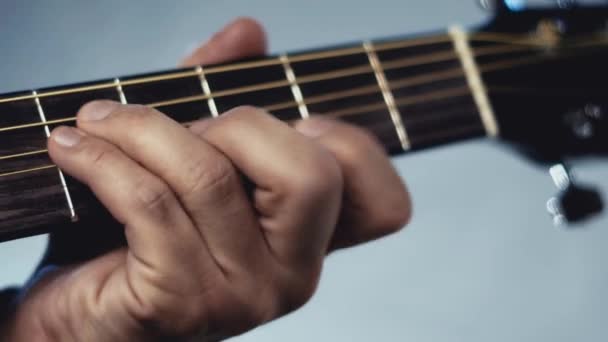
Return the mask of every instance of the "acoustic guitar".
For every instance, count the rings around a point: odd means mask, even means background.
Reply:
[[[397,155],[470,139],[495,139],[515,147],[533,160],[551,165],[551,175],[562,193],[547,204],[556,222],[580,221],[602,210],[600,195],[592,189],[575,186],[564,159],[608,151],[608,127],[607,68],[604,63],[608,58],[608,6],[578,6],[573,2],[561,1],[556,8],[522,6],[523,1],[481,1],[486,6],[493,6],[494,18],[485,26],[468,32],[456,26],[439,33],[399,38],[372,40],[330,48],[285,54],[218,65],[201,66],[0,95],[0,241],[68,229],[75,224],[109,219],[108,214],[87,188],[56,167],[47,154],[46,141],[52,129],[59,125],[75,125],[75,113],[83,104],[96,99],[142,104],[158,109],[183,125],[202,118],[211,119],[236,106],[252,105],[264,108],[281,120],[290,121],[321,115],[338,119],[363,127],[376,136],[390,154]]]

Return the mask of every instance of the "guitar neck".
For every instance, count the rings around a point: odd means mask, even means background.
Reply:
[[[276,56],[221,65],[203,66],[144,75],[115,78],[87,83],[0,95],[0,205],[0,240],[9,239],[59,229],[68,223],[90,219],[104,212],[89,190],[54,166],[46,151],[46,141],[51,129],[59,125],[74,125],[76,112],[86,102],[98,99],[108,99],[124,103],[148,105],[185,124],[203,118],[214,118],[230,108],[241,105],[252,105],[264,108],[281,120],[292,121],[319,115],[335,118],[363,127],[377,137],[389,153],[396,154],[475,137],[498,134],[467,36],[459,31],[453,33],[403,40],[388,40],[362,43],[338,48]]]

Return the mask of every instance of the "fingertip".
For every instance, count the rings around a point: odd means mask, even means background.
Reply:
[[[244,58],[261,56],[266,53],[267,45],[266,33],[262,25],[256,20],[250,17],[239,17],[228,24],[222,29],[216,33],[205,43],[181,61],[180,65],[185,67],[204,64],[215,64]]]
[[[59,126],[52,131],[49,140],[49,146],[56,145],[63,148],[69,148],[74,147],[79,144],[82,139],[85,135],[85,133],[77,128],[73,127],[63,126]]]
[[[239,17],[230,23],[226,28],[226,35],[233,39],[240,40],[242,44],[247,44],[251,48],[250,52],[260,54],[260,55],[265,53],[267,45],[267,34],[262,24],[252,17]]]

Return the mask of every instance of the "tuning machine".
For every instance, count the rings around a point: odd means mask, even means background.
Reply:
[[[553,218],[553,222],[557,226],[576,223],[583,221],[590,217],[600,213],[603,209],[603,202],[599,191],[592,187],[579,185],[575,180],[571,171],[565,163],[560,163],[553,166],[549,169],[549,173],[554,183],[559,191],[557,195],[548,200],[547,205],[547,209]]]

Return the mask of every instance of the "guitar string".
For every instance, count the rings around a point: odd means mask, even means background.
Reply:
[[[207,75],[218,73],[248,69],[276,65],[282,65],[282,61],[277,57],[271,57],[259,61],[239,62],[226,65],[204,67],[205,73]],[[381,43],[377,43],[376,49],[380,50],[391,50],[403,48],[436,44],[444,42],[447,43],[451,42],[451,37],[445,34],[436,36],[419,38],[400,41]],[[344,48],[327,51],[298,54],[288,57],[290,62],[300,62],[328,58],[360,54],[365,53],[365,49],[361,46]],[[198,76],[198,71],[194,70],[178,71],[156,76],[144,76],[120,82],[122,86],[150,83],[159,81],[183,78],[193,76]],[[111,82],[54,91],[44,92],[38,92],[38,98],[44,97],[68,94],[116,87],[116,82]],[[32,94],[0,99],[0,103],[31,99],[34,99]]]
[[[456,97],[469,94],[469,90],[467,86],[460,89],[449,89],[442,94],[427,94],[417,99],[410,99],[414,101],[409,103],[408,99],[398,101],[398,105],[410,104],[415,103],[418,101],[426,101],[444,97]],[[525,58],[499,62],[492,65],[482,65],[480,69],[483,72],[502,69],[506,67],[512,67],[517,65],[526,64],[530,62],[540,61],[545,59],[533,58],[535,59]],[[384,109],[385,103],[377,103],[379,104],[361,107],[351,110],[346,110],[331,112],[328,115],[336,117],[359,114],[371,110],[380,109]],[[38,167],[0,174],[0,177],[4,177],[21,173],[31,172],[55,167],[55,165],[46,165]],[[438,134],[446,134],[448,133],[435,132],[430,135],[435,136]],[[422,137],[418,137],[418,139],[428,139],[429,134],[426,134],[427,138]],[[449,131],[453,131],[459,127],[451,127]],[[35,154],[33,153],[25,153],[28,154]],[[476,127],[477,130],[480,127]]]
[[[390,81],[390,86],[393,91],[408,87],[419,85],[430,84],[437,81],[442,81],[459,78],[464,76],[463,68],[458,67],[452,68],[430,74],[403,78]],[[313,96],[304,99],[304,103],[307,105],[317,104],[329,101],[333,101],[358,95],[367,95],[381,92],[376,83],[375,84],[350,89],[342,91],[332,92],[323,95]],[[289,101],[285,102],[266,106],[265,109],[270,112],[279,110],[292,108],[298,105],[295,101]],[[10,159],[28,156],[36,154],[47,153],[46,149],[36,150],[22,153],[0,156],[0,160]],[[54,124],[67,123],[75,120],[74,117],[67,118],[48,121],[45,125]],[[28,128],[43,125],[40,123],[35,123],[35,125],[28,124],[25,128],[24,125],[4,128],[0,128],[0,132],[3,130]],[[166,104],[157,103],[148,105],[152,107],[158,107]],[[487,70],[492,65],[486,65]],[[189,101],[197,101],[197,99],[193,99]],[[178,101],[183,103],[185,101]]]
[[[451,116],[452,117],[470,115],[469,111],[461,108],[456,110],[449,108],[448,110],[436,111],[424,117],[416,116],[408,116],[408,124],[411,125],[422,124],[431,121],[436,121],[442,118]],[[55,165],[48,165],[40,167],[1,174],[0,177],[23,172],[40,170],[53,167]],[[46,150],[28,152],[16,155],[1,157],[0,160],[15,157],[44,153],[49,152]],[[351,108],[351,112],[344,111],[341,113],[333,113],[333,116],[345,116],[357,114],[362,111],[358,108]],[[385,104],[382,102],[378,102],[378,103],[371,105],[372,109],[384,109]],[[391,129],[395,126],[388,120],[384,120],[378,124],[387,124]],[[403,100],[399,102],[401,105],[408,104],[416,104],[416,101],[408,101]],[[463,89],[460,89],[463,96],[469,93]],[[474,112],[476,110],[474,104],[472,104],[470,109]],[[447,99],[446,93],[442,94]],[[451,96],[455,94],[447,94]],[[319,114],[323,116],[327,114]]]
[[[508,43],[516,45],[538,47],[547,47],[547,42],[533,36],[526,35],[516,38],[512,35],[497,33],[475,33],[468,38],[472,41],[478,41],[504,43]],[[385,51],[403,48],[436,44],[441,43],[448,43],[452,41],[450,35],[440,35],[432,37],[425,37],[392,42],[376,42],[373,48],[377,51]],[[366,53],[364,46],[353,47],[321,52],[305,53],[288,57],[291,63],[327,58]],[[205,67],[205,74],[210,74],[247,69],[281,64],[281,59],[276,57],[258,61],[234,63],[229,65]],[[189,77],[199,75],[197,70],[188,70],[169,73],[164,75],[141,77],[123,81],[120,85],[125,86]],[[36,97],[40,98],[96,90],[112,88],[116,86],[115,81],[54,91],[40,91]],[[0,99],[1,103],[32,99],[36,96],[29,94]],[[580,43],[581,37],[596,37],[592,35],[576,37],[576,43]],[[595,39],[606,41],[606,37],[602,39]]]
[[[415,66],[444,61],[456,60],[458,57],[452,49],[441,52],[428,54],[409,58],[397,59],[387,62],[389,67],[396,68],[407,66]],[[37,96],[31,94],[0,99],[0,103],[12,102],[32,99],[36,97],[42,98],[112,88],[116,87],[116,81],[112,82],[48,92],[42,91],[37,92]],[[232,95],[250,91],[269,89],[283,86],[290,85],[289,80],[282,80],[280,81],[268,82],[245,87],[239,87],[207,95],[202,94],[190,97],[197,100],[206,100],[212,97],[216,97]],[[130,80],[120,81],[120,86],[126,88],[132,85],[143,84],[189,77],[198,77],[200,72],[195,69],[166,75],[147,77]],[[481,56],[504,53],[509,53],[527,50],[531,48],[524,46],[492,46],[479,48],[476,55]],[[372,67],[368,64],[364,64],[359,66],[342,69],[340,72],[345,76],[355,75],[373,71]],[[336,73],[334,72],[321,73],[307,76],[310,78],[303,77],[298,81],[306,83],[321,80],[327,77],[331,77]],[[213,70],[217,71],[217,67],[209,69],[205,68],[204,75],[209,75]],[[230,65],[222,68],[226,68],[237,69]]]
[[[471,93],[467,85],[462,87],[450,89],[432,94],[428,94],[425,98],[421,97],[417,99],[408,98],[395,101],[398,106],[417,104],[435,100],[467,96]],[[432,140],[433,137],[439,138],[452,136],[461,131],[479,131],[483,129],[481,123],[467,124],[461,124],[444,129],[436,130],[431,133],[420,134],[416,136],[416,142],[422,142]],[[386,105],[383,101],[378,103],[349,109],[331,112],[319,115],[339,118],[369,113],[373,111],[382,110],[386,110]],[[3,173],[0,173],[0,178],[39,171],[58,167],[54,164],[50,164]],[[432,120],[433,121],[442,116],[454,116],[453,113],[444,113],[441,111],[434,111]],[[389,126],[393,130],[395,125],[389,120],[383,120],[380,124]],[[419,118],[412,123],[416,124],[423,123],[431,120]],[[477,117],[473,110],[470,117]],[[458,116],[465,115],[461,113]]]
[[[212,98],[215,99],[228,96],[263,90],[273,89],[290,85],[289,81],[282,80],[249,86],[241,87],[205,94],[190,96],[149,104],[147,105],[153,108],[198,101],[204,101]],[[383,63],[383,69],[387,71],[409,67],[413,67],[440,62],[458,61],[458,57],[453,50],[424,56],[419,56],[411,58],[399,59],[388,61]],[[364,65],[342,69],[335,71],[302,76],[297,79],[297,83],[301,85],[321,81],[369,73],[373,72],[372,66],[366,64]],[[504,46],[490,47],[477,49],[476,56],[502,55],[517,52],[528,51],[532,52],[538,50],[527,50],[520,47]],[[0,127],[0,132],[19,129],[69,122],[75,120],[75,117],[68,117],[59,119],[50,120],[44,123],[38,122],[4,127]],[[39,93],[38,98],[43,97],[44,93]],[[114,88],[117,83],[112,83]]]
[[[400,106],[422,103],[437,99],[442,99],[452,97],[464,96],[471,93],[467,85],[460,87],[453,87],[438,91],[427,93],[422,95],[398,98],[395,103]],[[365,113],[366,111],[377,110],[386,108],[385,102],[379,101],[378,102],[366,105],[346,108],[340,110],[330,111],[319,115],[336,118]],[[40,150],[32,151],[16,154],[0,156],[0,161],[5,160],[12,159],[40,154],[48,152],[45,148]],[[265,107],[264,109],[268,110],[269,107]],[[379,90],[373,93],[379,93]],[[320,101],[317,103],[321,103],[324,101]],[[186,125],[189,123],[183,123]]]
[[[391,82],[391,86],[392,90],[398,90],[407,87],[438,81],[447,80],[463,76],[463,71],[459,68],[453,68],[440,72],[436,72],[432,74],[406,78],[395,80]],[[377,85],[371,85],[327,94],[315,97],[311,97],[305,100],[307,105],[325,102],[357,95],[373,94],[379,92]],[[534,55],[533,57],[514,59],[481,65],[479,70],[486,72],[508,68],[537,61],[539,62],[545,59]],[[365,111],[361,108],[381,109],[386,105],[383,101],[378,103],[354,109],[346,109],[324,115],[335,116],[354,115]],[[0,160],[4,160],[44,153],[48,150],[29,151],[23,153],[0,156]],[[265,109],[269,111],[284,109],[297,106],[295,100],[283,103],[266,106]],[[45,125],[64,123],[74,121],[75,117],[48,121]],[[460,96],[468,94],[467,88],[461,88],[455,96]],[[405,101],[409,104],[415,104],[417,100],[415,98],[413,102]],[[14,129],[23,128],[21,125]],[[42,126],[42,124],[37,123],[36,126]],[[421,96],[426,99],[426,94]],[[400,105],[405,104],[402,100]]]

